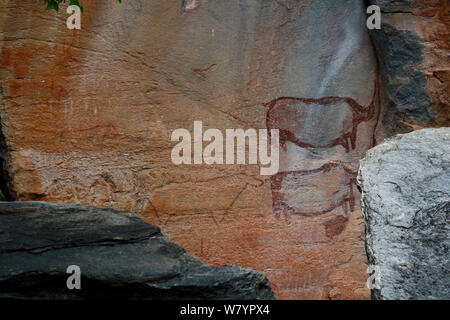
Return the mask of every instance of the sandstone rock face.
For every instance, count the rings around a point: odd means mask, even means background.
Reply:
[[[76,205],[59,205],[41,202],[0,202],[0,221],[2,228],[0,235],[0,297],[47,299],[93,298],[148,299],[273,299],[273,293],[266,278],[253,270],[233,266],[215,267],[208,266],[186,253],[185,250],[162,235],[159,228],[146,223],[133,213]],[[67,267],[76,264],[81,270],[81,290],[69,290],[66,285],[67,278],[71,275],[66,273]]]
[[[450,127],[439,129],[425,129],[402,135],[398,135],[370,150],[362,161],[358,177],[358,183],[362,190],[362,202],[366,225],[366,246],[370,264],[378,267],[379,282],[372,292],[373,297],[379,299],[450,299],[450,251]]]
[[[450,6],[447,0],[405,0],[401,1],[387,0],[370,0],[372,4],[379,5],[382,11],[382,26],[380,30],[373,30],[371,34],[379,57],[383,84],[384,115],[383,126],[385,136],[391,136],[396,133],[403,133],[424,127],[450,126],[450,105],[449,101],[450,75],[450,62],[448,57],[450,38]]]
[[[330,0],[312,1],[276,0],[128,1],[121,5],[113,1],[85,1],[81,30],[67,30],[63,6],[58,14],[44,11],[40,5],[32,2],[7,0],[0,3],[1,54],[0,59],[1,92],[0,97],[4,161],[7,178],[1,185],[8,199],[86,204],[136,212],[147,221],[159,226],[172,239],[207,263],[218,265],[231,263],[263,272],[268,278],[278,298],[368,298],[366,260],[363,245],[363,224],[359,204],[359,193],[355,184],[359,160],[374,143],[380,120],[380,87],[375,54],[365,23],[365,1]],[[203,120],[204,131],[208,128],[278,128],[281,134],[280,172],[272,177],[261,176],[258,165],[174,165],[171,161],[171,133],[178,128],[192,129],[194,120]]]

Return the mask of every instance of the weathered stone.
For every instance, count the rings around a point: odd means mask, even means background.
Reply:
[[[165,234],[205,262],[216,265],[230,263],[259,270],[269,278],[277,297],[290,299],[367,298],[365,256],[362,239],[363,226],[355,180],[359,160],[373,144],[380,108],[378,96],[376,59],[365,24],[365,0],[280,0],[124,1],[121,5],[114,1],[84,0],[81,30],[66,30],[64,5],[58,13],[44,11],[41,5],[32,1],[5,0],[0,3],[1,56],[0,71],[2,91],[1,116],[8,152],[6,164],[13,199],[86,204],[137,212],[146,220],[161,227]],[[177,127],[192,130],[193,120],[202,120],[205,128],[279,128],[285,133],[279,174],[273,178],[261,176],[259,166],[173,165],[170,156],[171,148],[170,135]]]
[[[425,129],[402,135],[398,135],[368,151],[361,163],[358,178],[358,183],[362,190],[362,202],[366,225],[366,247],[370,264],[378,268],[380,279],[372,291],[372,296],[377,299],[450,299],[450,293],[450,172],[450,128]]]
[[[432,0],[405,0],[401,1],[387,0],[370,0],[372,4],[379,5],[382,11],[382,25],[380,30],[372,30],[371,32],[380,62],[380,70],[382,75],[384,108],[383,117],[383,134],[388,137],[398,133],[403,133],[426,127],[450,126],[450,101],[449,97],[450,79],[450,62],[448,58],[450,34],[449,30],[450,18],[448,1]]]
[[[160,299],[272,299],[274,296],[266,278],[253,270],[230,266],[216,267],[208,266],[186,253],[184,249],[162,235],[159,228],[146,223],[133,213],[78,205],[60,205],[41,202],[0,202],[0,261],[0,297],[52,299],[83,298]],[[69,276],[66,272],[69,265],[78,265],[81,270],[81,290],[68,290],[65,282]]]

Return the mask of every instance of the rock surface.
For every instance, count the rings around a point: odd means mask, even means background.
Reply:
[[[373,143],[380,110],[378,94],[376,57],[365,24],[365,0],[270,0],[134,1],[83,0],[84,11],[80,30],[68,30],[65,25],[65,6],[58,13],[45,11],[39,2],[7,0],[0,2],[1,55],[0,60],[1,92],[0,97],[2,128],[7,148],[5,167],[9,178],[5,184],[12,199],[85,204],[136,212],[147,221],[159,226],[172,239],[210,265],[233,264],[262,271],[269,279],[277,297],[286,299],[367,298],[365,256],[362,239],[363,225],[355,179],[359,160]],[[275,177],[259,176],[259,166],[172,165],[170,135],[177,127],[192,130],[193,120],[202,120],[204,128],[280,128],[284,134],[280,173]]]
[[[157,299],[272,299],[274,296],[266,278],[253,270],[230,266],[216,267],[208,266],[186,253],[184,249],[162,235],[159,228],[146,223],[133,213],[78,205],[60,205],[41,202],[0,202],[0,261],[0,297],[52,299],[85,298]],[[81,270],[81,290],[67,290],[66,281],[69,276],[66,272],[68,265],[78,265]]]
[[[370,264],[377,267],[379,272],[379,285],[372,290],[372,297],[379,299],[450,299],[450,293],[450,132],[450,128],[426,129],[403,135],[398,135],[368,151],[361,163],[358,179],[358,183],[362,190],[362,202],[366,225],[366,246]]]
[[[372,4],[379,5],[382,12],[382,24],[381,29],[371,31],[379,59],[383,85],[384,112],[383,117],[383,134],[388,137],[398,133],[403,133],[426,127],[450,126],[450,61],[448,57],[450,38],[450,6],[448,0],[370,0]]]

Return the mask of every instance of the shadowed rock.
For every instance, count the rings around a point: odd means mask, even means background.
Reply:
[[[366,248],[370,264],[376,266],[379,272],[379,280],[372,291],[372,297],[378,299],[450,299],[450,293],[450,238],[450,127],[439,129],[426,129],[403,135],[399,135],[370,150],[361,162],[358,183],[362,190],[362,203],[366,224]]]
[[[447,5],[442,1],[410,0],[370,0],[370,4],[379,5],[382,12],[382,22],[381,29],[370,32],[379,60],[383,86],[384,115],[382,120],[384,135],[389,137],[399,133],[409,132],[418,128],[429,127],[448,126],[450,119],[448,111],[450,101],[448,97],[450,78],[450,70],[447,56],[448,52],[449,18]]]
[[[273,299],[273,294],[266,278],[255,271],[234,266],[214,267],[206,265],[196,258],[186,253],[184,249],[166,238],[156,226],[146,223],[135,214],[108,209],[75,205],[61,205],[42,202],[0,202],[0,297],[59,299],[85,298],[160,299]],[[81,270],[81,290],[67,290],[66,281],[69,276],[66,272],[68,265],[78,265]]]

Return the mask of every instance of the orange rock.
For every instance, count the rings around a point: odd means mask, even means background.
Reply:
[[[339,0],[313,1],[195,1],[183,12],[179,0],[126,2],[84,0],[81,30],[67,30],[64,11],[47,12],[34,2],[6,0],[0,4],[0,23],[3,37],[0,66],[1,84],[0,105],[2,129],[8,149],[6,165],[11,193],[16,199],[87,204],[137,212],[149,222],[159,225],[166,235],[210,265],[234,264],[259,270],[268,277],[279,299],[369,299],[363,241],[364,228],[359,205],[359,193],[353,182],[360,157],[373,145],[381,106],[373,84],[377,81],[376,58],[365,26],[363,4]],[[267,128],[270,103],[284,97],[290,97],[309,104],[286,108],[283,118],[269,123],[286,130],[285,149],[280,156],[282,170],[278,176],[261,176],[257,165],[175,165],[171,163],[171,133],[178,128],[192,129],[193,120],[201,120],[205,129]],[[448,79],[443,72],[436,69],[436,77]],[[277,186],[277,178],[288,176]]]

